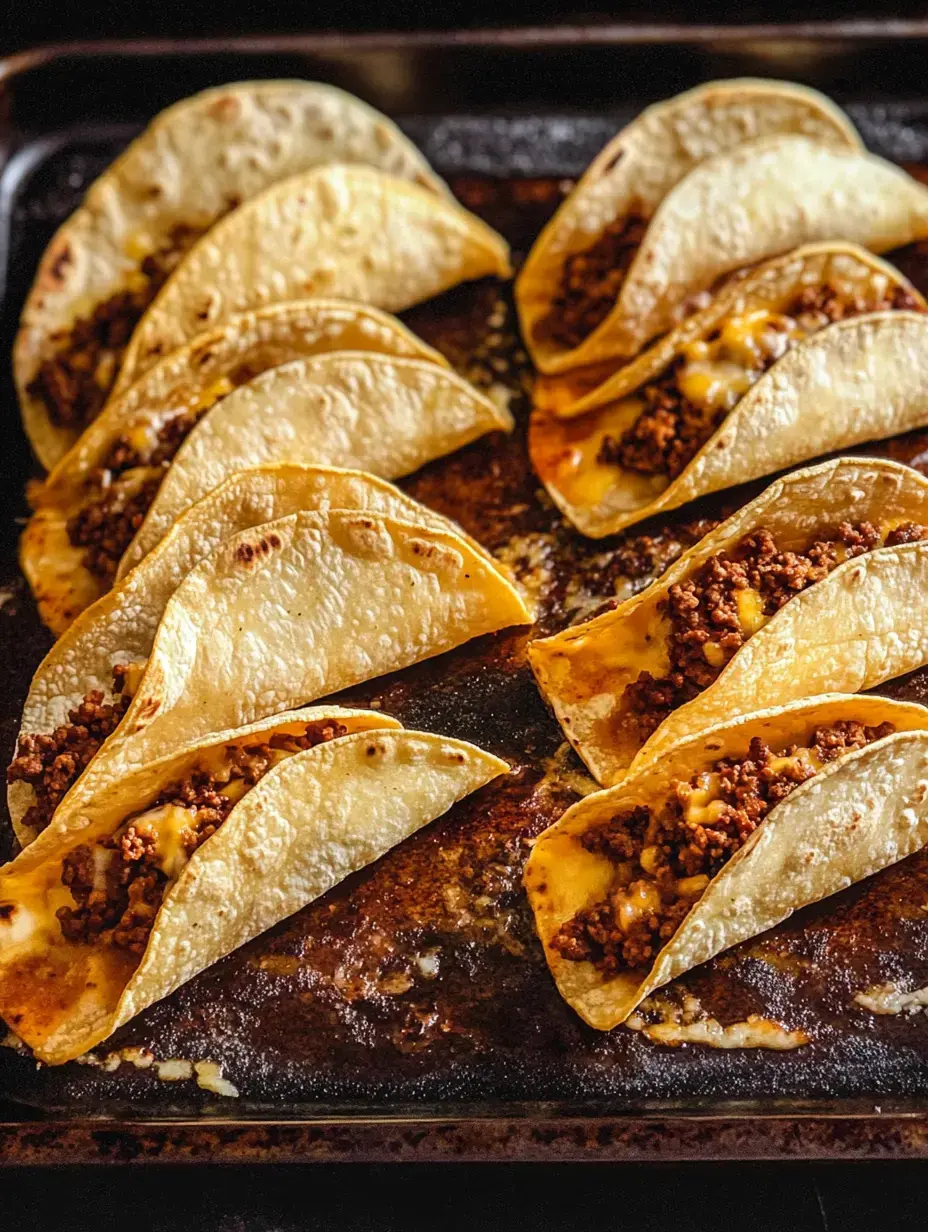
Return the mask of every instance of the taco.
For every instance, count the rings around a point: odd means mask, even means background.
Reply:
[[[486,556],[484,549],[453,523],[431,511],[386,482],[361,472],[285,464],[238,472],[190,509],[133,572],[80,615],[53,646],[35,673],[22,712],[18,749],[31,750],[34,737],[76,724],[82,709],[99,704],[110,690],[115,669],[120,665],[147,660],[167,601],[197,563],[219,550],[223,542],[237,533],[295,513],[341,508],[376,513],[460,535],[476,553]],[[36,836],[36,828],[23,825],[23,812],[34,803],[32,792],[14,775],[7,793],[10,813],[19,842],[24,846]],[[494,568],[504,573],[503,567],[490,560]]]
[[[12,787],[11,812],[21,836],[45,829],[52,817],[72,815],[105,784],[134,768],[217,731],[234,728],[438,655],[477,636],[532,620],[519,593],[484,553],[450,530],[438,529],[432,514],[406,522],[382,513],[332,509],[315,513],[297,512],[231,536],[192,569],[167,601],[147,659],[113,664],[113,680],[98,679],[90,693],[61,721],[55,695],[71,700],[78,672],[67,653],[41,669],[29,711],[58,724],[22,736],[7,776]],[[90,627],[112,645],[107,606]],[[132,620],[131,604],[122,615]]]
[[[27,433],[40,460],[49,469],[103,406],[133,327],[181,257],[221,216],[278,181],[333,161],[367,164],[447,197],[447,190],[412,143],[385,117],[351,95],[325,84],[297,81],[235,83],[195,95],[163,111],[90,188],[81,206],[59,229],[46,250],[25,307],[14,351],[14,371]]]
[[[456,450],[491,431],[511,431],[512,416],[455,374],[419,360],[345,352],[339,352],[274,368],[227,397],[199,422],[182,444],[168,469],[157,472],[148,508],[136,507],[145,514],[115,573],[120,578],[152,549],[189,507],[239,469],[283,461],[313,463],[361,469],[389,479],[401,478],[436,458]]]
[[[856,150],[826,145],[801,135],[764,137],[711,157],[688,172],[668,193],[646,225],[642,225],[620,255],[610,254],[607,266],[595,245],[567,265],[550,269],[547,276],[553,321],[582,315],[589,300],[595,298],[595,327],[573,346],[536,354],[536,365],[545,373],[558,373],[578,367],[630,359],[658,335],[671,329],[699,306],[726,275],[803,244],[840,237],[875,252],[884,252],[928,236],[928,189],[890,163]],[[551,330],[551,323],[535,325],[536,351],[539,330]]]
[[[921,849],[928,841],[928,709],[877,697],[831,695],[798,702],[718,725],[677,743],[615,787],[583,798],[537,838],[523,878],[547,960],[562,997],[594,1028],[608,1030],[623,1022],[647,995],[717,954],[776,925],[798,909],[834,894]]]
[[[799,134],[836,148],[862,152],[861,140],[843,112],[824,95],[794,83],[753,79],[735,79],[708,83],[647,108],[605,145],[536,240],[516,282],[516,298],[524,338],[538,369],[547,372],[575,366],[565,360],[608,315],[647,224],[663,198],[694,166],[714,155],[760,138],[777,134]]]
[[[113,391],[118,394],[160,359],[209,327],[215,327],[234,314],[289,299],[319,295],[358,300],[395,313],[433,297],[463,281],[494,275],[505,278],[510,274],[508,246],[499,235],[463,207],[410,182],[367,167],[332,164],[285,180],[244,204],[220,222],[191,249],[142,317],[127,347]]]
[[[408,357],[446,369],[448,364],[395,320],[370,308],[343,301],[305,301],[237,318],[231,329],[212,332],[158,365],[105,410],[43,482],[30,485],[29,496],[35,510],[21,541],[20,562],[39,604],[41,619],[58,634],[112,583],[121,556],[141,522],[160,479],[177,449],[196,422],[228,393],[266,370],[302,357],[319,355],[341,348]],[[475,417],[486,418],[486,404],[481,400]],[[456,391],[463,383],[448,375]],[[366,460],[376,467],[375,455]]]
[[[928,342],[928,319],[923,298],[887,265],[843,244],[807,248],[768,264],[721,294],[711,306],[577,402],[553,411],[534,411],[528,440],[533,465],[556,504],[582,533],[598,539],[701,496],[854,444],[895,435],[928,422],[920,374],[920,357]]]
[[[0,873],[0,1015],[42,1062],[58,1064],[83,1054],[128,1020],[219,959],[309,903],[509,768],[503,761],[467,743],[426,733],[398,730],[395,721],[375,713],[326,708],[286,714],[242,730],[227,732],[121,778],[93,799],[67,826],[56,824]]]
[[[784,476],[681,556],[653,585],[612,610],[529,646],[529,658],[539,684],[569,739],[598,781],[608,786],[670,744],[725,719],[813,694],[864,690],[928,663],[928,632],[913,598],[928,584],[928,481],[915,471],[888,461],[847,457]]]

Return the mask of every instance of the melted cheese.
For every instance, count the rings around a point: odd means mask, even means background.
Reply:
[[[124,678],[121,695],[130,699],[135,696],[144,674],[148,660],[131,661],[126,665],[128,669]]]
[[[616,467],[597,461],[606,436],[618,440],[631,427],[648,405],[642,397],[631,396],[610,404],[594,415],[583,419],[584,434],[571,442],[565,450],[557,468],[557,483],[569,501],[583,505],[599,505],[615,483]]]
[[[190,857],[183,840],[184,831],[190,829],[195,819],[195,810],[184,808],[175,804],[168,804],[148,811],[132,819],[130,825],[151,834],[156,846],[155,863],[170,880],[177,879]]]
[[[638,881],[625,893],[616,895],[615,901],[616,915],[620,926],[624,932],[629,933],[639,919],[660,910],[661,904],[660,892],[655,884]]]
[[[745,588],[735,591],[735,599],[738,612],[738,618],[744,633],[749,637],[755,633],[766,624],[769,617],[764,614],[764,600],[760,593],[752,588]]]
[[[719,774],[706,772],[700,775],[695,787],[681,782],[677,788],[678,798],[683,806],[684,817],[687,823],[694,825],[710,825],[718,821],[726,806],[719,798]]]
[[[789,756],[778,756],[771,758],[770,769],[773,773],[777,774],[799,768],[816,773],[823,769],[825,764],[811,748],[801,747]]]
[[[677,376],[677,387],[688,401],[708,412],[729,411],[756,381],[771,360],[779,358],[803,331],[793,318],[765,310],[755,311],[730,318],[720,329],[715,338],[695,341],[682,348],[682,361]]]
[[[209,410],[213,405],[233,391],[237,386],[227,377],[220,377],[202,390],[197,398],[191,405],[190,410],[196,412]]]
[[[124,433],[131,448],[142,457],[155,449],[158,441],[158,425],[152,420],[138,422],[128,428]]]

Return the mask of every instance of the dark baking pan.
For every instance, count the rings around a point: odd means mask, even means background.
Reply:
[[[414,725],[475,740],[512,760],[518,773],[466,803],[346,885],[215,966],[126,1026],[88,1065],[40,1069],[8,1048],[0,1053],[0,1156],[3,1162],[366,1159],[821,1157],[928,1155],[928,1021],[924,1015],[874,1015],[854,1001],[855,992],[893,980],[908,990],[928,985],[928,855],[915,857],[689,974],[675,989],[724,1026],[760,1015],[810,1042],[790,1050],[659,1047],[631,1030],[594,1033],[560,1001],[544,964],[519,882],[528,842],[575,798],[572,760],[524,665],[524,635],[502,634],[353,692]],[[922,94],[928,23],[887,26],[565,30],[77,46],[29,52],[0,66],[0,139],[7,159],[0,183],[0,245],[5,348],[43,246],[92,178],[159,107],[210,84],[251,77],[296,75],[336,81],[396,116],[466,203],[507,233],[522,253],[565,189],[620,122],[649,102],[715,76],[782,75],[825,88],[847,106],[872,149],[915,168],[928,166],[928,95]],[[510,442],[485,441],[423,470],[404,486],[501,553],[536,592],[544,628],[554,630],[617,592],[639,588],[705,527],[701,521],[749,495],[732,492],[615,540],[589,543],[567,529],[538,492],[519,431]],[[15,544],[30,465],[5,364],[0,525],[0,755],[8,759],[27,682],[48,643],[16,568]],[[463,288],[406,315],[408,322],[477,380],[520,383],[523,367],[505,288],[486,283]],[[215,1061],[240,1094],[226,1099],[113,1057],[115,1049],[147,1050],[159,1060]],[[878,452],[928,468],[928,432],[881,444]],[[897,256],[906,271],[928,290],[927,257],[915,249]],[[928,672],[888,686],[895,696],[928,697]]]

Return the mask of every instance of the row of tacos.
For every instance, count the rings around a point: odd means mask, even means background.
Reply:
[[[516,282],[516,298],[527,344],[542,375],[536,384],[530,436],[531,461],[557,506],[581,533],[598,539],[697,498],[820,455],[922,426],[928,418],[918,375],[928,330],[925,300],[900,272],[874,255],[928,236],[928,189],[901,171],[866,154],[849,121],[825,97],[788,83],[734,81],[708,84],[646,111],[603,149],[540,236]]]
[[[26,431],[42,464],[53,467],[114,393],[122,392],[170,352],[241,313],[318,295],[349,298],[397,312],[467,279],[509,272],[505,241],[457,204],[414,145],[385,117],[352,96],[325,84],[296,81],[243,82],[206,91],[165,110],[91,187],[81,207],[59,229],[45,253],[23,313],[12,360]]]
[[[456,203],[419,153],[386,118],[337,88],[297,81],[244,83],[202,93],[165,111],[96,182],[50,243],[26,303],[14,350],[14,370],[28,436],[50,475],[29,487],[34,515],[22,539],[21,562],[46,624],[57,635],[160,540],[180,514],[240,467],[289,461],[357,468],[394,480],[488,432],[513,427],[504,399],[491,400],[454,374],[442,357],[389,315],[433,297],[465,280],[509,274],[508,248],[502,238]]]
[[[605,1031],[625,1021],[649,994],[729,947],[757,935],[798,911],[913,853],[928,843],[928,708],[860,693],[928,663],[928,633],[919,605],[928,585],[928,481],[908,467],[884,460],[846,457],[784,476],[702,539],[644,591],[616,608],[528,647],[536,679],[571,743],[604,789],[582,799],[537,839],[524,878],[547,960],[562,995],[590,1025]]]
[[[39,667],[26,700],[16,756],[8,772],[8,804],[22,853],[0,873],[0,1016],[43,1062],[60,1063],[80,1054],[202,968],[304,905],[508,768],[500,759],[464,742],[406,730],[386,714],[333,707],[293,708],[446,651],[473,637],[532,619],[519,592],[484,550],[446,519],[426,509],[385,481],[361,472],[289,463],[236,473],[180,518],[159,546],[74,622]]]
[[[847,457],[784,476],[709,533],[640,594],[528,648],[537,681],[569,741],[603,788],[581,799],[536,840],[523,877],[544,953],[561,995],[592,1027],[606,1031],[626,1021],[649,995],[703,962],[928,844],[928,708],[861,693],[928,663],[928,629],[919,608],[928,584],[928,480],[892,462]],[[515,283],[524,338],[538,369],[528,443],[533,465],[557,507],[582,534],[598,539],[703,496],[863,442],[888,437],[928,423],[922,375],[928,342],[927,303],[900,272],[874,255],[928,237],[928,190],[900,170],[869,155],[846,117],[819,94],[783,83],[736,80],[704,86],[647,110],[606,145],[540,236]]]
[[[21,541],[21,562],[56,642],[31,681],[8,783],[8,806],[21,853],[0,872],[0,1016],[38,1059],[54,1064],[75,1058],[198,971],[301,907],[509,768],[498,758],[464,742],[407,730],[385,713],[306,704],[449,650],[476,636],[532,621],[519,590],[479,543],[387,482],[512,421],[505,404],[482,395],[387,311],[404,309],[467,279],[508,273],[507,245],[459,206],[400,131],[361,102],[327,86],[268,81],[209,91],[165,112],[92,187],[84,204],[52,240],[25,310],[13,360],[28,434],[51,473],[29,489],[34,512]]]

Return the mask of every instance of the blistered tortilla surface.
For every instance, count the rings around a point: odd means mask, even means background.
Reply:
[[[241,82],[205,91],[165,110],[91,187],[81,207],[60,228],[47,249],[25,307],[14,353],[14,369],[28,434],[42,463],[51,468],[74,440],[75,432],[52,424],[43,405],[24,392],[43,360],[56,352],[56,336],[101,303],[127,288],[147,252],[159,248],[178,224],[203,230],[235,204],[247,200],[277,181],[331,161],[365,163],[444,195],[448,192],[417,149],[390,120],[350,94],[326,84],[298,81]]]
[[[317,295],[345,297],[396,312],[435,296],[461,282],[491,275],[506,277],[510,274],[508,246],[498,234],[462,207],[419,186],[367,167],[333,164],[281,182],[240,207],[216,225],[185,257],[138,324],[129,344],[115,388],[117,394],[163,356],[230,316],[271,302]]]
[[[33,676],[21,719],[19,736],[49,732],[68,721],[68,713],[92,690],[110,691],[114,664],[147,660],[167,602],[192,568],[235,534],[291,514],[336,508],[382,513],[431,528],[459,533],[455,526],[385,482],[365,473],[285,464],[239,472],[183,515],[168,535],[131,574],[83,613],[54,645]],[[34,798],[32,787],[16,781],[7,788],[8,807],[19,842],[25,846],[35,835],[21,820]]]
[[[334,352],[274,368],[230,394],[202,419],[181,447],[118,570],[121,577],[161,540],[182,513],[240,468],[286,462],[354,468],[391,480],[409,474],[428,462],[456,450],[491,431],[512,429],[512,417],[454,373],[425,361],[358,352]]]

